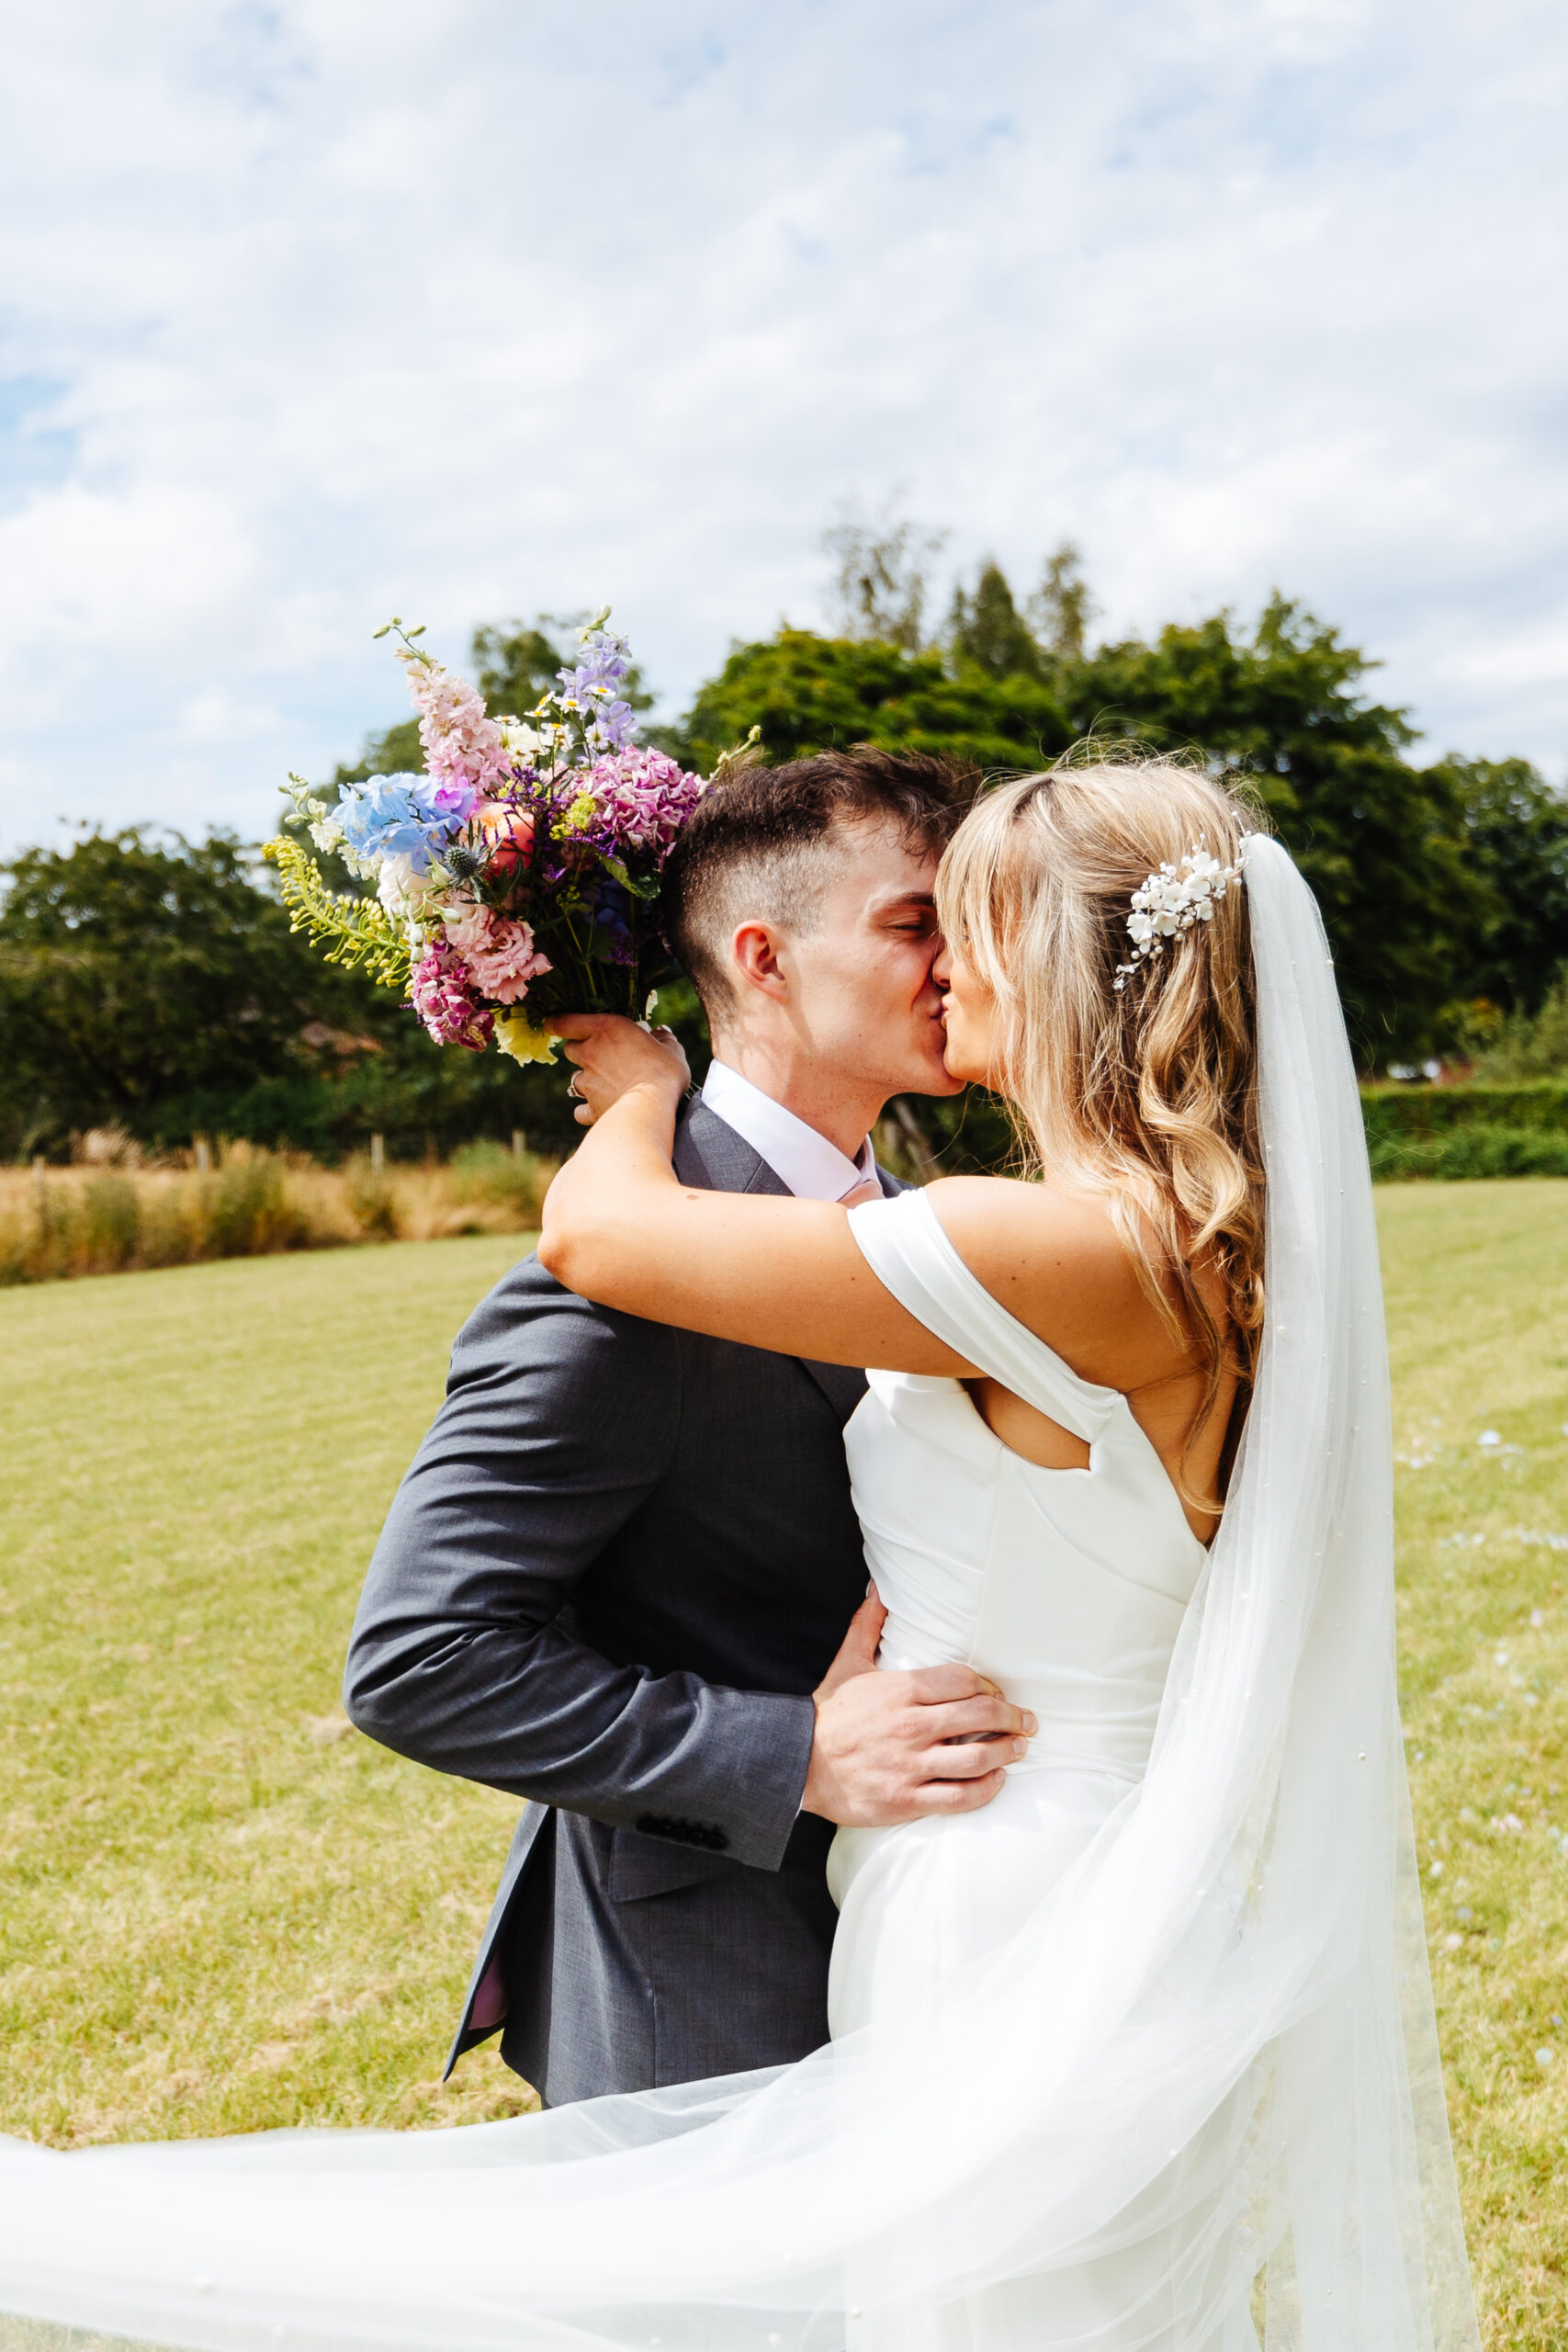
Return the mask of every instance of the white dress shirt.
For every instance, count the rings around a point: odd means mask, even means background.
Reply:
[[[716,1059],[711,1065],[702,1090],[702,1100],[719,1117],[748,1142],[796,1197],[837,1202],[867,1182],[876,1183],[872,1141],[866,1137],[855,1160],[848,1158],[824,1136],[728,1066]]]

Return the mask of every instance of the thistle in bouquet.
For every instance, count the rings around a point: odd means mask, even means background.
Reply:
[[[375,887],[374,899],[334,893],[299,838],[269,843],[296,925],[327,946],[328,959],[366,967],[386,985],[399,987],[436,1042],[482,1050],[492,1041],[520,1061],[551,1057],[548,1016],[583,1011],[644,1015],[660,983],[674,970],[657,915],[660,870],[677,834],[709,785],[661,752],[637,744],[635,715],[622,691],[632,664],[625,639],[607,629],[608,607],[580,633],[578,655],[526,717],[490,715],[478,690],[443,667],[396,618],[376,635],[393,634],[416,708],[426,773],[374,777],[342,788],[334,807],[291,777],[292,826]]]

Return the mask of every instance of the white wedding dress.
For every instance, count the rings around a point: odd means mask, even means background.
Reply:
[[[1375,1227],[1359,1104],[1323,932],[1312,895],[1279,845],[1255,838],[1246,848],[1267,1183],[1267,1313],[1257,1381],[1221,1529],[1205,1555],[1122,1396],[1078,1381],[977,1285],[919,1197],[854,1211],[854,1234],[886,1285],[971,1360],[1089,1443],[1087,1470],[1043,1471],[1007,1453],[953,1382],[875,1374],[849,1441],[872,1565],[889,1609],[888,1663],[971,1657],[1040,1716],[1032,1750],[981,1814],[839,1838],[831,1869],[843,1910],[832,1980],[833,2041],[797,2065],[445,2132],[284,2132],[224,2141],[53,2151],[0,2139],[0,2352],[80,2352],[81,2331],[194,2352],[1476,2352],[1477,2335],[1442,2096],[1394,1676],[1391,1441]]]
[[[996,1800],[982,1810],[885,1829],[840,1829],[830,1857],[829,1880],[841,1914],[832,1955],[829,2014],[839,2039],[912,2003],[932,2016],[964,1967],[1017,1937],[1144,1778],[1177,1636],[1205,1556],[1162,1463],[1120,1392],[1089,1384],[991,1296],[957,1255],[925,1193],[912,1193],[852,1211],[853,1237],[880,1280],[916,1317],[975,1365],[1089,1445],[1088,1468],[1045,1469],[1011,1452],[992,1433],[959,1380],[875,1371],[845,1434],[854,1495],[873,1577],[888,1611],[879,1662],[897,1669],[958,1660],[974,1666],[1036,1715],[1041,1729]],[[1123,2269],[1102,2300],[1093,2267],[992,2290],[939,2314],[863,2324],[857,2340],[899,2352],[1029,2352],[1080,2338],[1111,2319],[1125,2283]],[[1163,2347],[1177,2341],[1168,2326],[1145,2339]]]

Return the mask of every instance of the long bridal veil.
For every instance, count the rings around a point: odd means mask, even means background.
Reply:
[[[204,2352],[611,2352],[660,2343],[673,2352],[836,2352],[847,2343],[937,2344],[929,2314],[978,2289],[1027,2276],[1059,2292],[1060,2323],[1019,2341],[1105,2352],[1253,2352],[1256,2326],[1269,2352],[1469,2352],[1477,2341],[1438,2063],[1394,1681],[1390,1415],[1372,1200],[1353,1073],[1316,906],[1283,850],[1261,837],[1247,845],[1268,1179],[1268,1311],[1260,1369],[1228,1509],[1183,1628],[1146,1778],[1014,1939],[923,2003],[788,2068],[441,2133],[301,2132],[62,2154],[0,2141],[0,2340],[63,2347],[73,2329]]]

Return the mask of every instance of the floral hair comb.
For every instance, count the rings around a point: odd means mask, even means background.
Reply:
[[[1216,903],[1242,878],[1242,863],[1224,866],[1199,842],[1176,863],[1164,863],[1132,896],[1127,929],[1134,946],[1129,962],[1118,966],[1113,989],[1122,993],[1128,978],[1144,960],[1161,953],[1167,941],[1199,923],[1212,921]]]

